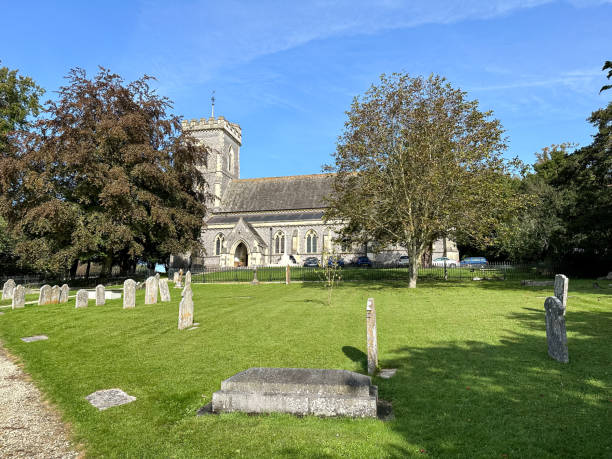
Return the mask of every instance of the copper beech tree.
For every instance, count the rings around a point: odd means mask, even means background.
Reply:
[[[491,112],[479,112],[477,101],[468,100],[465,92],[451,87],[444,78],[437,76],[413,78],[406,74],[381,75],[380,84],[371,86],[363,96],[354,99],[334,156],[334,163],[324,169],[336,173],[326,215],[327,221],[341,221],[345,223],[341,240],[374,241],[383,245],[398,245],[407,250],[411,261],[409,287],[416,287],[419,265],[424,251],[437,239],[443,236],[454,237],[458,235],[484,243],[499,222],[511,214],[523,201],[508,185],[508,176],[520,165],[518,160],[508,161],[501,156],[506,147],[500,122],[492,117]]]
[[[121,77],[103,68],[90,80],[84,70],[76,68],[67,75],[68,84],[60,88],[57,99],[46,103],[42,116],[29,131],[19,132],[15,150],[1,159],[0,207],[14,234],[20,236],[15,251],[23,261],[40,270],[59,272],[75,267],[78,260],[100,262],[103,267],[103,274],[109,274],[112,266],[118,264],[124,272],[141,260],[151,263],[167,261],[170,254],[198,251],[206,188],[203,176],[195,166],[205,164],[206,150],[182,133],[179,118],[167,114],[172,102],[156,93],[149,85],[151,77],[146,76],[126,84]]]

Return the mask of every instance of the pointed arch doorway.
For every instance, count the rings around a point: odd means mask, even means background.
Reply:
[[[246,245],[241,241],[235,249],[234,258],[234,266],[237,267],[244,266],[248,266],[248,251]]]

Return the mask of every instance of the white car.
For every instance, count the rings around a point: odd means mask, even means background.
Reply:
[[[459,262],[456,260],[451,259],[447,257],[439,257],[435,259],[432,261],[433,266],[440,267],[444,267],[446,264],[446,267],[451,268],[455,268],[459,266]]]
[[[398,260],[398,265],[402,266],[406,266],[410,265],[410,257],[406,255],[402,255],[404,256],[400,256]]]

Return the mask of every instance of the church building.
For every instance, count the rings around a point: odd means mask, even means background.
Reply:
[[[240,179],[240,148],[242,144],[242,133],[239,125],[228,121],[222,116],[216,117],[212,116],[208,119],[182,121],[182,129],[210,148],[207,164],[202,166],[206,180],[214,197],[207,205],[209,210],[203,222],[202,240],[205,253],[197,257],[172,257],[171,266],[213,267],[255,266],[285,264],[302,264],[307,257],[317,257],[320,261],[323,255],[332,251],[338,254],[348,263],[358,256],[367,254],[373,262],[397,263],[399,256],[407,254],[404,250],[390,249],[378,250],[374,253],[366,246],[342,246],[334,242],[336,235],[333,225],[325,224],[322,218],[326,207],[325,198],[330,192],[333,174],[321,174]],[[459,256],[455,243],[450,240],[440,240],[434,244],[429,254],[429,259],[445,255],[458,260]]]

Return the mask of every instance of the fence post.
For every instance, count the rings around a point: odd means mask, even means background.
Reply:
[[[291,280],[290,270],[290,266],[288,265],[286,265],[285,281],[286,285],[290,284]]]

